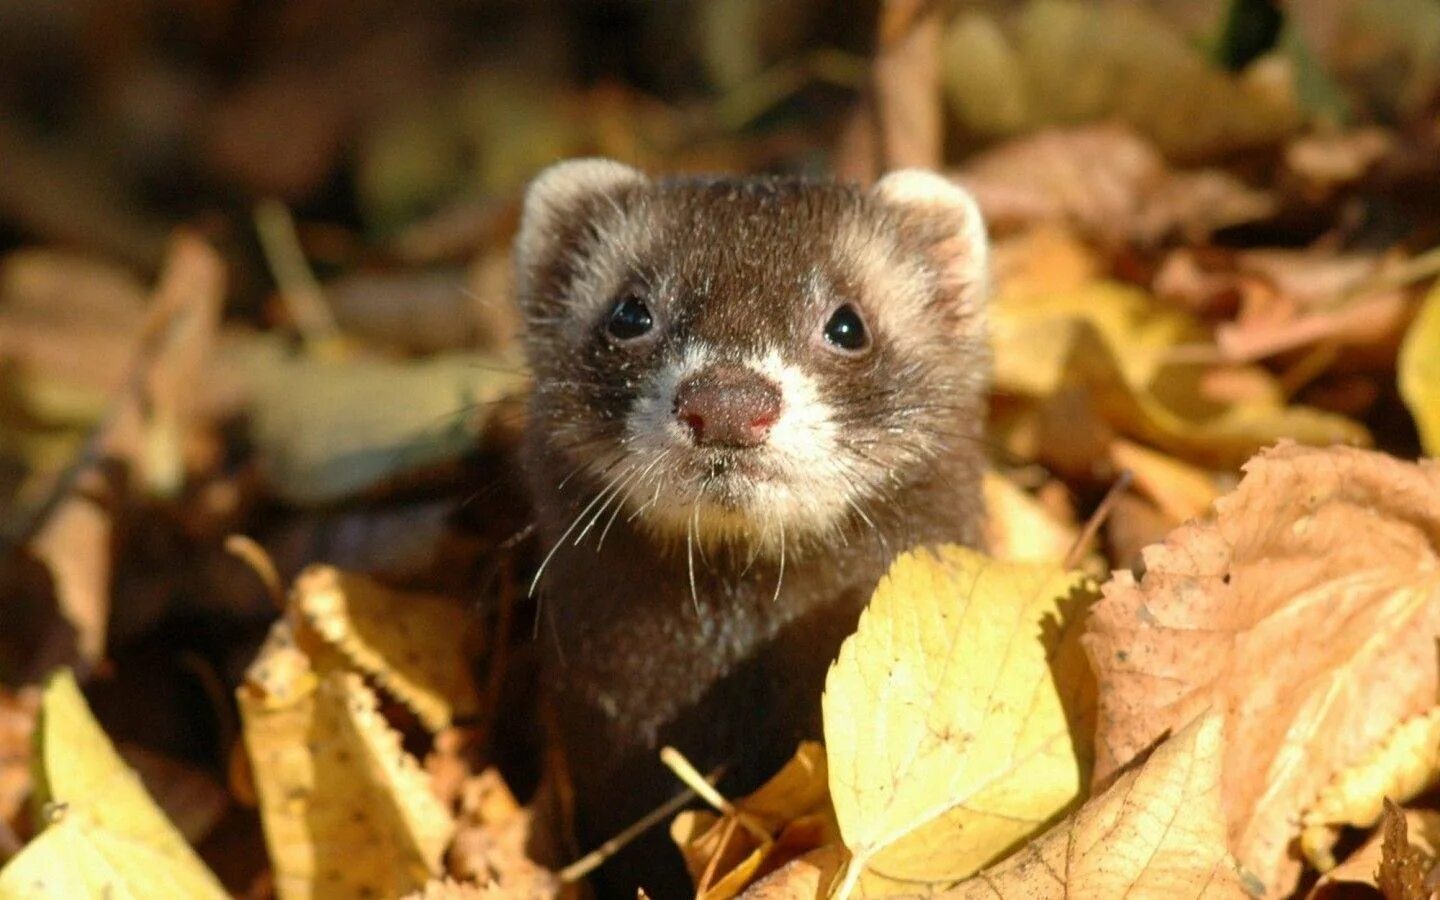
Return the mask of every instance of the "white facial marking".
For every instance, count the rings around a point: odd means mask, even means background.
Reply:
[[[761,552],[778,553],[782,543],[811,538],[836,528],[850,504],[842,466],[837,462],[838,430],[831,407],[823,401],[814,378],[773,350],[760,357],[727,358],[714,348],[701,344],[689,347],[680,359],[659,367],[627,416],[624,445],[631,464],[643,468],[663,453],[667,459],[624,502],[641,524],[683,543],[687,536],[710,543],[738,539]],[[705,452],[695,447],[689,430],[673,415],[676,389],[686,378],[722,359],[763,376],[781,388],[781,412],[762,445],[744,452],[757,471],[726,480],[731,502],[722,504],[708,492]]]

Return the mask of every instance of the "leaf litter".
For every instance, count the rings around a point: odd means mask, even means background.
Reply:
[[[648,94],[622,83],[578,87],[522,58],[503,77],[457,67],[430,35],[459,31],[417,8],[381,38],[332,22],[353,46],[322,61],[234,70],[202,88],[186,81],[141,27],[120,32],[158,63],[143,84],[98,64],[119,86],[92,113],[111,136],[206,134],[204,141],[151,140],[108,160],[84,137],[49,162],[16,117],[0,137],[23,165],[0,177],[0,424],[0,605],[0,895],[557,897],[577,894],[563,770],[546,749],[523,581],[526,526],[513,460],[526,386],[508,295],[507,249],[522,180],[553,157],[600,152],[668,170],[797,168],[824,149],[835,169],[865,179],[903,163],[942,168],[978,196],[996,244],[987,551],[923,547],[899,557],[829,675],[824,732],[753,795],[679,813],[668,825],[701,897],[942,896],[1323,897],[1358,888],[1390,899],[1435,893],[1440,487],[1433,457],[1440,445],[1440,291],[1436,276],[1440,16],[1421,0],[1284,6],[1274,35],[1252,48],[1235,27],[1257,4],[1180,15],[1119,4],[1032,0],[1003,8],[891,3],[876,23],[876,59],[802,48],[793,21],[721,3],[707,21],[713,99]],[[262,211],[264,262],[204,207],[187,210],[149,301],[142,290],[159,256],[146,153]],[[315,35],[299,17],[274,24],[277,60]],[[236,533],[253,534],[255,577],[222,549]],[[172,100],[165,124],[125,105],[159,90]],[[805,118],[836,88],[854,92],[832,123]],[[339,213],[315,199],[336,183],[355,195]],[[72,198],[65,222],[46,209],[45,193]],[[216,59],[223,28],[194,34]]]

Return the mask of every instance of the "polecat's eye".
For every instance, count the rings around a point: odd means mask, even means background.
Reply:
[[[831,347],[843,353],[854,354],[862,352],[870,346],[870,336],[860,313],[849,303],[837,308],[825,323],[823,330],[824,339]]]
[[[607,322],[607,331],[615,338],[621,340],[632,340],[640,337],[651,331],[654,325],[653,317],[647,305],[638,297],[632,294],[627,294],[620,299],[612,309]]]

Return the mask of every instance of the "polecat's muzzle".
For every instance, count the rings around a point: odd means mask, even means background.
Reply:
[[[688,428],[697,446],[742,448],[758,446],[764,442],[781,412],[782,398],[780,389],[773,381],[747,368],[733,365],[720,364],[707,367],[685,379],[676,390],[674,408],[676,418]]]

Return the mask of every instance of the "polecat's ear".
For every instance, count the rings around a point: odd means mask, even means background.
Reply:
[[[870,190],[879,202],[899,215],[907,234],[931,260],[939,277],[941,290],[966,306],[978,310],[984,302],[988,273],[988,243],[982,213],[969,192],[939,174],[919,169],[904,169],[882,176]]]
[[[628,166],[604,158],[585,158],[561,162],[546,168],[533,179],[526,192],[519,229],[515,241],[515,260],[522,273],[552,260],[557,246],[576,230],[577,220],[595,200],[613,195],[626,186],[646,184],[648,180],[644,174]]]

